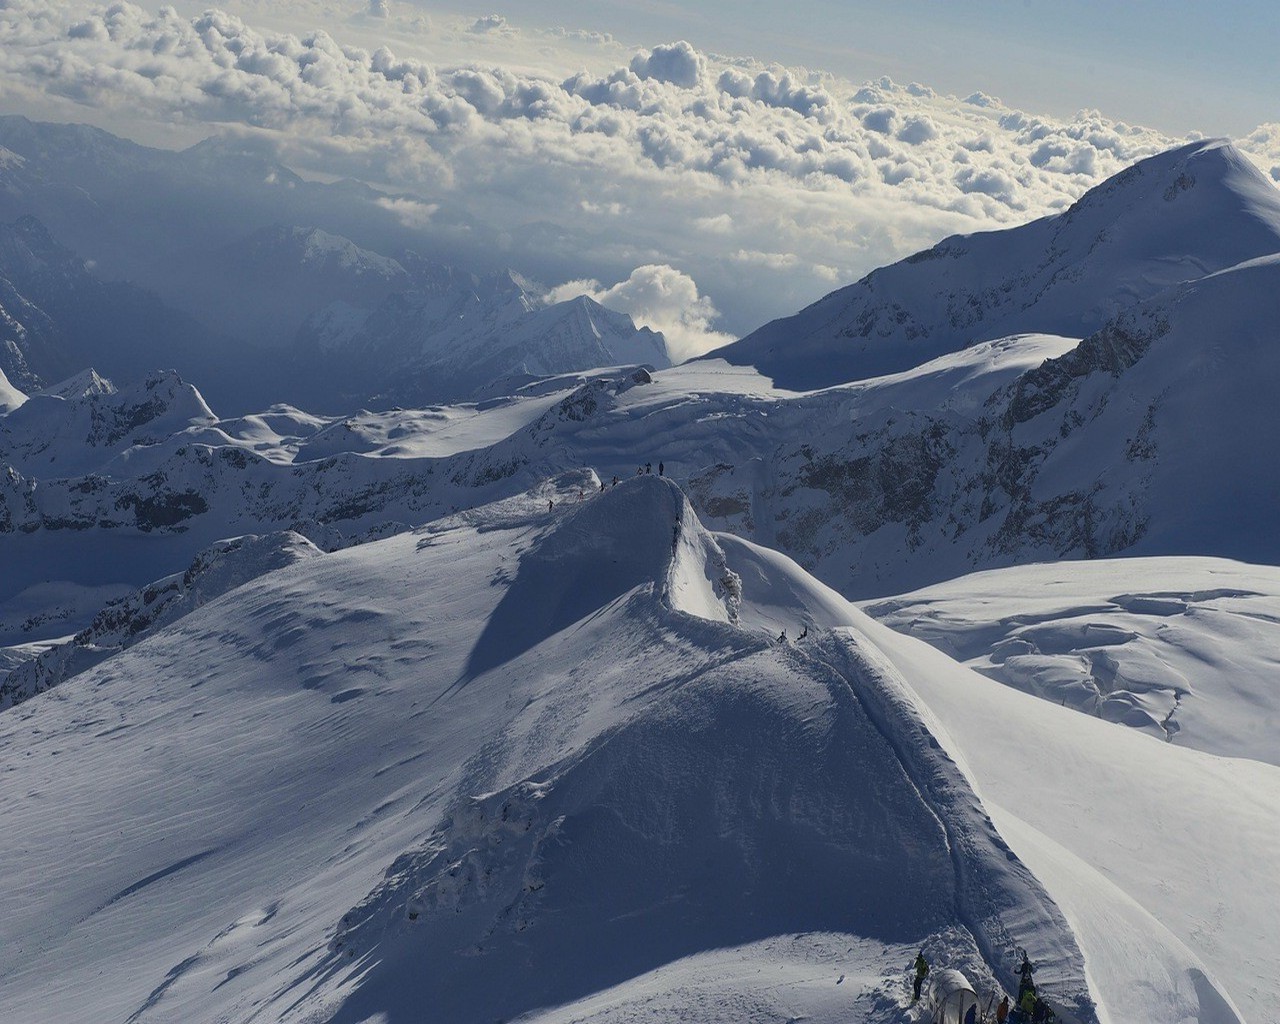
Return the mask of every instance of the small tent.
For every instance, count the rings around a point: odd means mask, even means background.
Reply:
[[[966,1024],[966,1016],[971,1008],[975,1009],[973,1017],[977,1019],[980,1012],[978,998],[966,977],[959,970],[943,969],[930,973],[928,980],[928,987],[924,1004],[927,1011],[929,1024]]]

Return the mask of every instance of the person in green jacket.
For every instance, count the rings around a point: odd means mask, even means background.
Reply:
[[[919,1000],[921,991],[922,983],[929,971],[929,965],[923,954],[923,949],[918,954],[914,963],[915,971],[913,1003]]]

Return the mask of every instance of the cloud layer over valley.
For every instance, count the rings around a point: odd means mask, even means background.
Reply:
[[[214,9],[194,15],[118,2],[108,6],[0,1],[0,83],[10,111],[129,127],[142,138],[149,123],[177,122],[190,137],[233,133],[304,174],[357,177],[398,195],[382,202],[441,250],[485,254],[547,284],[559,298],[577,289],[668,333],[683,355],[714,346],[949,233],[1007,226],[1063,209],[1095,182],[1178,140],[1086,110],[1066,123],[1013,110],[989,95],[945,96],[920,83],[849,83],[821,73],[702,53],[682,41],[629,51],[607,36],[564,29],[534,33],[495,15],[456,23],[383,2],[353,6],[347,19],[329,30],[293,33],[260,27],[260,19]],[[1275,179],[1280,179],[1280,125],[1264,125],[1239,143]]]

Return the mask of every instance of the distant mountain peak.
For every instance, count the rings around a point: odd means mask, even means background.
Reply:
[[[40,394],[71,400],[97,395],[112,395],[119,391],[111,380],[99,375],[94,368],[90,367],[41,391]]]
[[[1083,338],[1119,313],[1178,284],[1280,250],[1280,192],[1226,139],[1193,142],[1145,159],[1089,190],[1064,213],[1011,229],[954,236],[832,293],[795,315],[772,322],[712,355],[738,365],[753,365],[786,388],[809,389],[898,372],[969,345],[1015,334],[1042,333]]]

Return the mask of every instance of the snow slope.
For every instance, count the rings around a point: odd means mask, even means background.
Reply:
[[[1280,569],[1219,559],[1166,557],[1029,565],[979,573],[868,606],[865,611],[894,628],[928,642],[982,674],[1055,703],[1134,728],[1174,744],[1225,756],[1280,763],[1275,737],[1280,725],[1280,687],[1275,682],[1280,659]]]
[[[665,1001],[675,1016],[697,1015],[734,976],[733,1000],[704,1019],[772,1020],[785,1011],[834,1024],[856,1006],[869,1022],[900,1022],[904,958],[921,945],[938,961],[963,967],[984,992],[995,984],[980,949],[1008,985],[1014,937],[1043,957],[1043,982],[1075,1020],[1093,1021],[1078,950],[1061,914],[996,832],[962,776],[870,662],[773,645],[753,627],[752,593],[715,537],[702,530],[676,486],[647,476],[578,503],[576,481],[551,497],[537,492],[441,521],[420,532],[301,561],[210,602],[73,680],[0,715],[0,829],[19,840],[0,849],[0,1000],[15,1020],[368,1020],[449,1019],[625,1019],[669,978],[679,982]],[[792,566],[796,589],[821,589]]]
[[[952,237],[833,293],[791,317],[777,320],[713,354],[736,364],[751,364],[786,388],[815,388],[903,370],[973,343],[1018,333],[1039,332],[1079,337],[1095,332],[1120,312],[1175,285],[1280,250],[1280,192],[1228,141],[1200,141],[1145,159],[1090,190],[1067,211],[1014,229]]]
[[[288,531],[259,537],[251,535],[222,541],[201,552],[185,572],[161,579],[133,594],[107,604],[88,627],[68,640],[43,650],[33,649],[29,658],[0,671],[0,710],[16,704],[94,666],[210,600],[261,575],[321,552],[303,537]]]

